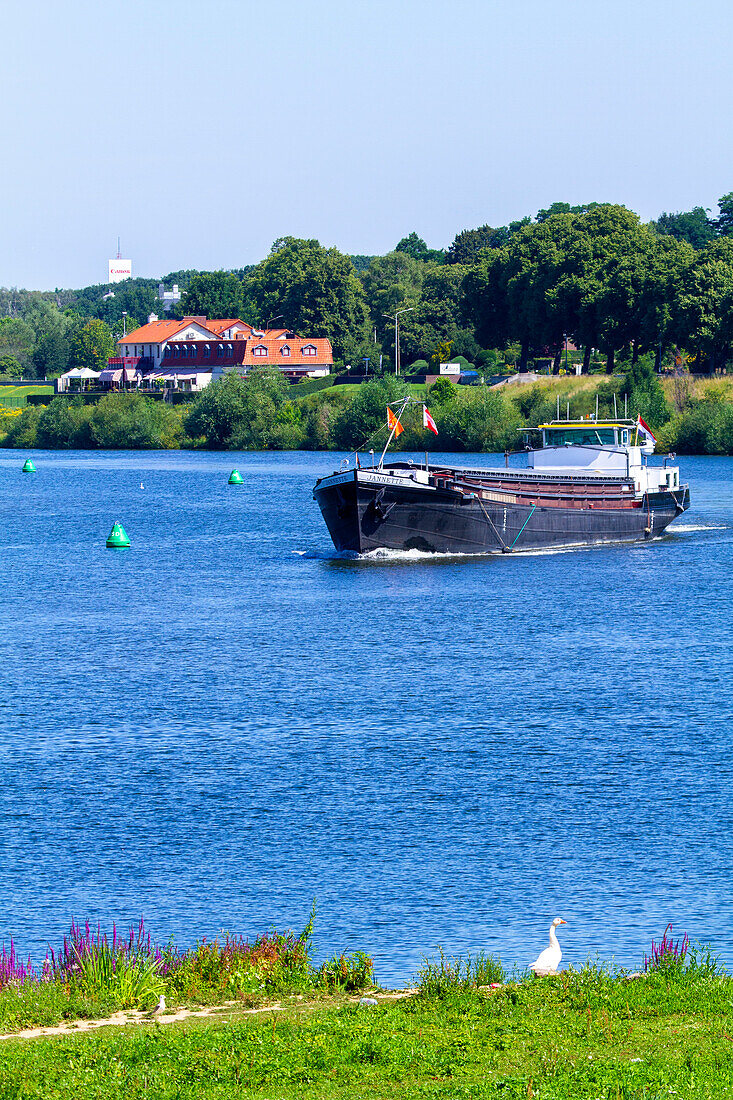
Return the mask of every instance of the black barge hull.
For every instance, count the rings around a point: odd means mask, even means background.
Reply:
[[[487,499],[488,493],[469,493],[423,485],[405,479],[404,484],[395,485],[393,479],[355,470],[319,482],[313,491],[337,551],[363,553],[379,549],[410,550],[454,554],[483,554],[584,546],[618,542],[640,542],[659,536],[677,516],[689,507],[689,490],[686,485],[673,492],[668,490],[648,494],[633,507],[605,507],[601,499],[579,507],[546,506],[527,501],[513,503]]]

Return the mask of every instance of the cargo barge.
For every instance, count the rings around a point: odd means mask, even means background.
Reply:
[[[317,480],[313,491],[336,549],[359,554],[383,548],[459,554],[506,553],[539,549],[587,546],[617,542],[642,542],[660,535],[690,504],[689,486],[680,482],[679,467],[668,464],[675,456],[667,456],[659,467],[647,464],[654,447],[654,437],[642,419],[555,421],[540,426],[541,446],[526,448],[526,467],[497,468],[463,467],[398,460],[363,466],[357,453],[352,465]]]

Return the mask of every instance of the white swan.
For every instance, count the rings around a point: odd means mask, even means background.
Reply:
[[[549,946],[539,956],[530,968],[538,978],[555,974],[562,959],[562,954],[555,930],[557,926],[568,923],[561,918],[554,918],[549,931]]]

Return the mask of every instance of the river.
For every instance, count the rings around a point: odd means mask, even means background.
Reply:
[[[391,554],[354,562],[337,557],[310,491],[316,476],[335,469],[341,456],[303,453],[35,452],[37,474],[21,474],[25,453],[0,451],[0,567],[3,579],[0,642],[0,751],[5,779],[0,791],[0,937],[37,957],[60,941],[72,917],[125,925],[142,915],[159,938],[185,945],[224,929],[253,934],[272,925],[301,928],[315,896],[317,955],[358,948],[372,954],[382,983],[404,984],[439,944],[450,954],[484,950],[522,967],[545,946],[551,918],[564,916],[564,964],[580,965],[590,955],[634,967],[668,922],[733,959],[731,749],[733,738],[733,459],[681,458],[682,475],[691,485],[692,507],[656,543],[580,551],[463,559]],[[132,542],[129,552],[104,549],[113,520],[123,522]],[[234,465],[244,474],[242,487],[226,485]],[[463,456],[464,464],[492,464],[489,456]]]

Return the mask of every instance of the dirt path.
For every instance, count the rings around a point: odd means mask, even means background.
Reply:
[[[103,1019],[81,1019],[54,1026],[30,1028],[0,1035],[0,1041],[22,1038],[32,1039],[52,1036],[85,1033],[104,1027],[125,1026],[135,1024],[165,1024],[192,1018],[220,1017],[227,1009],[235,1008],[242,1003],[231,999],[220,1004],[199,1009],[179,1009],[157,1015],[135,1010],[123,1010]],[[417,989],[374,991],[365,995],[379,1003],[398,1000],[414,995]],[[236,1015],[243,1016],[279,1012],[292,1005],[284,1006],[278,1001],[266,1006],[239,1010]],[[359,1003],[360,997],[345,997],[342,1003]],[[304,1007],[316,1002],[298,1001]]]

